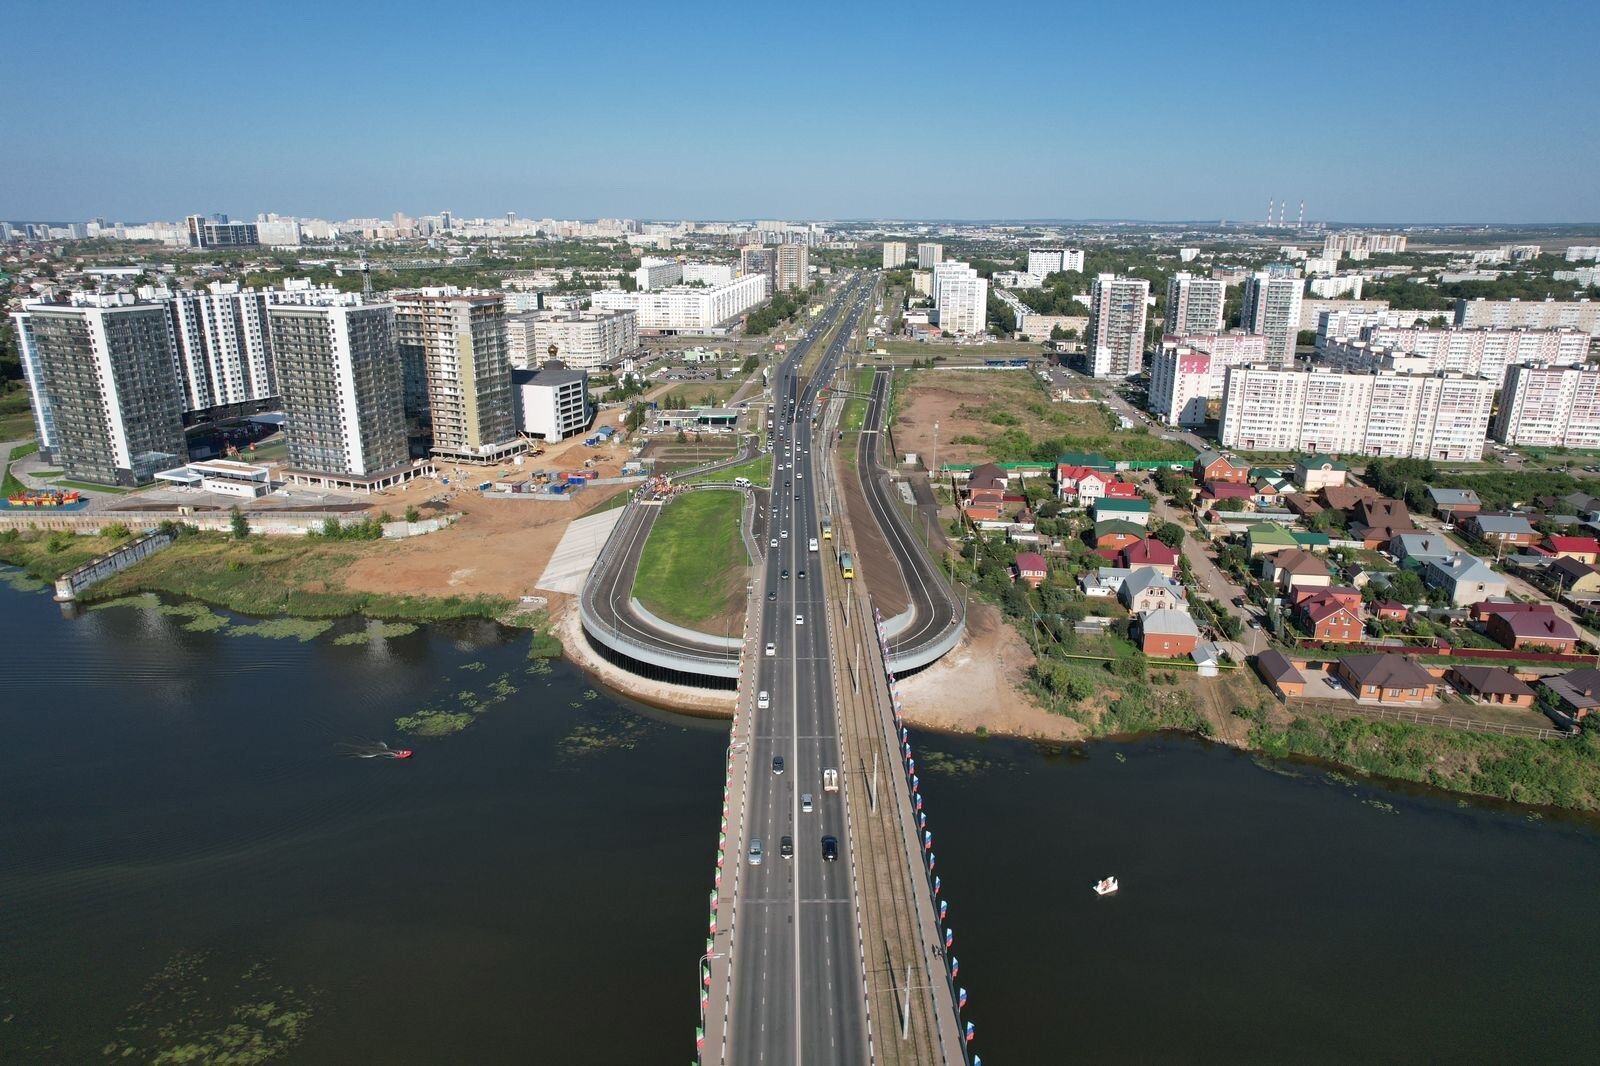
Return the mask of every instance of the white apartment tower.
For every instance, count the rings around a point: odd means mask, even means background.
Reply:
[[[1084,268],[1084,251],[1077,249],[1047,248],[1045,249],[1030,249],[1028,253],[1026,273],[1042,279],[1052,273],[1065,272],[1082,272]]]
[[[635,270],[634,275],[637,288],[642,291],[652,291],[667,288],[683,281],[683,266],[676,260],[645,257],[640,259],[640,266]]]
[[[401,364],[396,354],[394,305],[386,302],[364,303],[358,294],[325,294],[298,302],[269,302],[268,317],[284,409],[290,468],[364,482],[406,466],[409,456],[404,414]]]
[[[1495,439],[1512,446],[1600,449],[1600,370],[1577,366],[1513,365],[1506,372],[1500,407],[1493,429]]]
[[[785,291],[803,289],[809,284],[809,248],[803,244],[783,244],[776,247],[775,278],[776,291]]]
[[[1268,359],[1280,366],[1289,366],[1293,364],[1301,316],[1302,282],[1294,276],[1269,272],[1258,272],[1246,279],[1241,324],[1246,331],[1263,335],[1268,339]]]
[[[917,266],[924,270],[928,270],[943,261],[943,248],[941,243],[922,242],[917,245]]]
[[[1261,336],[1232,331],[1227,332],[1184,336],[1165,336],[1153,355],[1147,408],[1169,425],[1195,426],[1205,424],[1208,401],[1222,397],[1227,368],[1234,366],[1264,362],[1267,341]]]
[[[1223,327],[1226,285],[1223,281],[1193,276],[1187,272],[1177,272],[1168,281],[1163,328],[1166,334],[1182,335],[1219,333]]]
[[[424,368],[432,430],[432,454],[438,458],[456,462],[479,463],[496,462],[523,449],[516,432],[507,331],[502,297],[497,293],[465,293],[445,288],[400,294],[395,299],[395,336],[401,364],[420,362]]]
[[[588,370],[615,365],[638,350],[638,314],[632,310],[597,311],[545,310],[508,316],[509,359],[513,369],[537,369],[552,357],[569,367]]]
[[[1092,284],[1089,319],[1086,340],[1086,354],[1090,376],[1126,378],[1140,374],[1143,369],[1144,336],[1148,311],[1149,281],[1138,278],[1124,278],[1111,274],[1099,274]]]
[[[902,267],[906,264],[907,254],[907,245],[903,242],[884,242],[882,246],[882,265],[884,269],[893,269]]]
[[[977,334],[984,331],[987,321],[988,282],[967,264],[956,261],[945,261],[933,269],[934,298],[941,330],[948,334]]]

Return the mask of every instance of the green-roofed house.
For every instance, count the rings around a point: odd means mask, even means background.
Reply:
[[[1093,508],[1093,518],[1097,522],[1108,519],[1127,521],[1143,527],[1148,526],[1150,519],[1150,503],[1141,497],[1132,499],[1103,497],[1095,501]]]
[[[1312,552],[1327,552],[1331,546],[1331,539],[1328,534],[1319,532],[1303,532],[1298,531],[1291,533],[1297,547]]]
[[[1097,520],[1094,527],[1095,548],[1100,549],[1113,549],[1118,551],[1144,539],[1147,533],[1145,527],[1136,523],[1120,519]]]
[[[1341,487],[1345,485],[1348,468],[1347,464],[1329,456],[1315,454],[1296,460],[1294,472],[1294,481],[1307,493],[1313,493],[1329,487]]]
[[[1080,466],[1102,471],[1112,471],[1116,470],[1116,464],[1099,453],[1066,453],[1057,458],[1056,466]]]
[[[1294,536],[1280,524],[1268,522],[1260,522],[1248,526],[1245,532],[1248,554],[1252,557],[1269,554],[1298,546]]]

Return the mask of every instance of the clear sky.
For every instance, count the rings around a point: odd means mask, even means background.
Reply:
[[[143,220],[217,211],[250,218],[260,211],[335,218],[440,212],[568,217],[1021,218],[1260,219],[1270,198],[1306,201],[1308,219],[1343,221],[1600,221],[1600,117],[1594,101],[1600,2],[1342,2],[923,3],[453,2],[94,3],[10,0],[1,9],[6,100],[0,115],[0,218]]]

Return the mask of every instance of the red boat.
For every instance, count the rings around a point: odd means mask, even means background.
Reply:
[[[399,749],[392,753],[394,758],[401,759],[410,759],[413,755],[413,751],[410,749]]]

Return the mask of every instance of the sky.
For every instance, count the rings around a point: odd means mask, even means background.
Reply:
[[[1593,98],[1600,3],[1539,2],[1525,7],[1474,0],[1320,4],[1144,0],[1138,3],[630,3],[326,2],[118,4],[8,0],[3,9],[6,102],[0,117],[0,219],[169,221],[197,211],[251,218],[260,212],[328,218],[439,213],[536,217],[1261,220],[1270,198],[1305,203],[1307,220],[1351,222],[1600,222],[1600,115]]]

